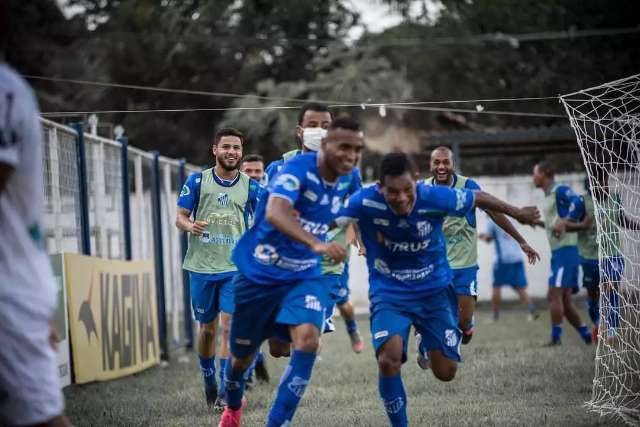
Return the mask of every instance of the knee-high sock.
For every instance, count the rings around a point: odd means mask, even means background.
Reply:
[[[407,402],[406,395],[400,374],[392,377],[385,377],[379,376],[379,392],[392,427],[404,427],[408,426],[407,409]]]
[[[234,410],[240,409],[242,405],[242,401],[245,385],[244,371],[240,371],[234,370],[230,361],[229,362],[225,370],[225,386],[227,401],[227,405]]]
[[[282,375],[276,398],[268,416],[267,427],[279,427],[292,420],[300,400],[304,393],[311,377],[313,367],[316,357],[316,353],[307,352],[299,350],[294,350],[289,364]]]
[[[216,382],[215,367],[215,357],[207,358],[199,355],[199,362],[201,371],[203,378],[204,383],[206,388],[211,388],[217,386]]]

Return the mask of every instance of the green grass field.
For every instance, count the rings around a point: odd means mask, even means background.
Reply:
[[[614,425],[614,421],[586,411],[582,404],[590,398],[595,347],[583,344],[574,330],[565,326],[562,346],[551,348],[541,347],[548,339],[549,322],[546,310],[536,322],[528,322],[521,307],[514,307],[504,312],[498,323],[488,323],[489,311],[479,311],[477,333],[470,345],[462,347],[464,362],[460,365],[456,379],[449,383],[442,383],[436,380],[429,371],[421,371],[416,364],[412,345],[409,360],[403,367],[403,377],[409,401],[409,419],[412,426],[542,425],[573,426]],[[75,425],[97,425],[208,426],[217,425],[218,416],[210,413],[205,405],[196,355],[187,353],[186,361],[179,362],[180,354],[174,353],[169,366],[152,368],[138,375],[110,382],[68,387],[65,392],[68,416]],[[294,426],[387,426],[387,419],[377,394],[377,369],[369,339],[368,321],[364,320],[359,323],[367,342],[364,353],[352,354],[342,320],[336,319],[337,332],[324,337],[321,359],[316,365],[312,380],[294,420]],[[268,364],[272,378],[269,385],[259,385],[247,393],[249,403],[243,418],[244,426],[262,426],[265,419],[280,375],[287,361],[268,358]]]

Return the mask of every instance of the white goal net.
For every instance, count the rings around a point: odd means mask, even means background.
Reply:
[[[594,207],[594,216],[596,221],[600,280],[600,319],[592,397],[586,406],[602,415],[614,415],[631,424],[640,423],[640,233],[638,228],[640,214],[640,74],[564,96],[561,99],[577,137],[589,181]]]

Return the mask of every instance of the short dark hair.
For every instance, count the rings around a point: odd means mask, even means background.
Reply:
[[[548,177],[554,177],[555,173],[555,169],[551,163],[552,162],[546,161],[548,160],[539,161],[536,165],[540,171],[546,175]]]
[[[409,172],[413,176],[417,171],[416,165],[413,159],[405,153],[401,152],[392,152],[385,155],[382,159],[379,168],[379,174],[378,178],[380,183],[384,183],[384,178],[388,176],[399,176]]]
[[[329,126],[328,130],[343,129],[350,130],[354,132],[360,132],[361,129],[359,123],[355,120],[349,117],[340,117],[332,121],[331,125]]]
[[[214,146],[218,144],[222,137],[227,136],[231,136],[238,137],[243,145],[245,139],[243,134],[238,130],[234,128],[230,127],[220,128],[220,129],[216,131],[214,138]]]
[[[264,163],[264,157],[259,154],[248,154],[242,158],[241,163],[242,164],[246,162],[260,162]]]
[[[298,125],[302,125],[305,113],[308,111],[323,112],[327,112],[330,114],[332,121],[334,117],[333,114],[329,109],[327,105],[315,102],[304,104],[301,108],[299,112],[298,119]]]

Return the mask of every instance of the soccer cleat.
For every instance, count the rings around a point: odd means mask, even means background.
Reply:
[[[355,353],[361,353],[364,347],[364,344],[361,337],[361,336],[358,330],[349,333],[352,348]]]
[[[210,406],[215,406],[215,404],[218,398],[218,394],[217,387],[215,384],[211,387],[205,387],[205,394],[207,406],[212,407]]]
[[[466,345],[467,344],[470,342],[473,336],[474,332],[474,328],[471,328],[464,331],[462,336],[461,343]]]
[[[224,411],[225,407],[227,404],[226,399],[222,396],[218,396],[213,405],[213,408],[214,412],[218,413],[222,413]]]
[[[528,314],[527,320],[531,322],[536,320],[540,317],[540,313],[536,311],[535,311]]]
[[[255,368],[255,375],[258,381],[260,382],[269,383],[270,377],[264,361],[261,361],[256,363]]]
[[[241,427],[241,422],[242,412],[246,405],[246,400],[243,396],[241,408],[234,410],[225,405],[224,410],[219,423],[217,427]]]
[[[561,340],[559,339],[557,340],[553,340],[544,345],[544,347],[552,347],[561,345]]]

